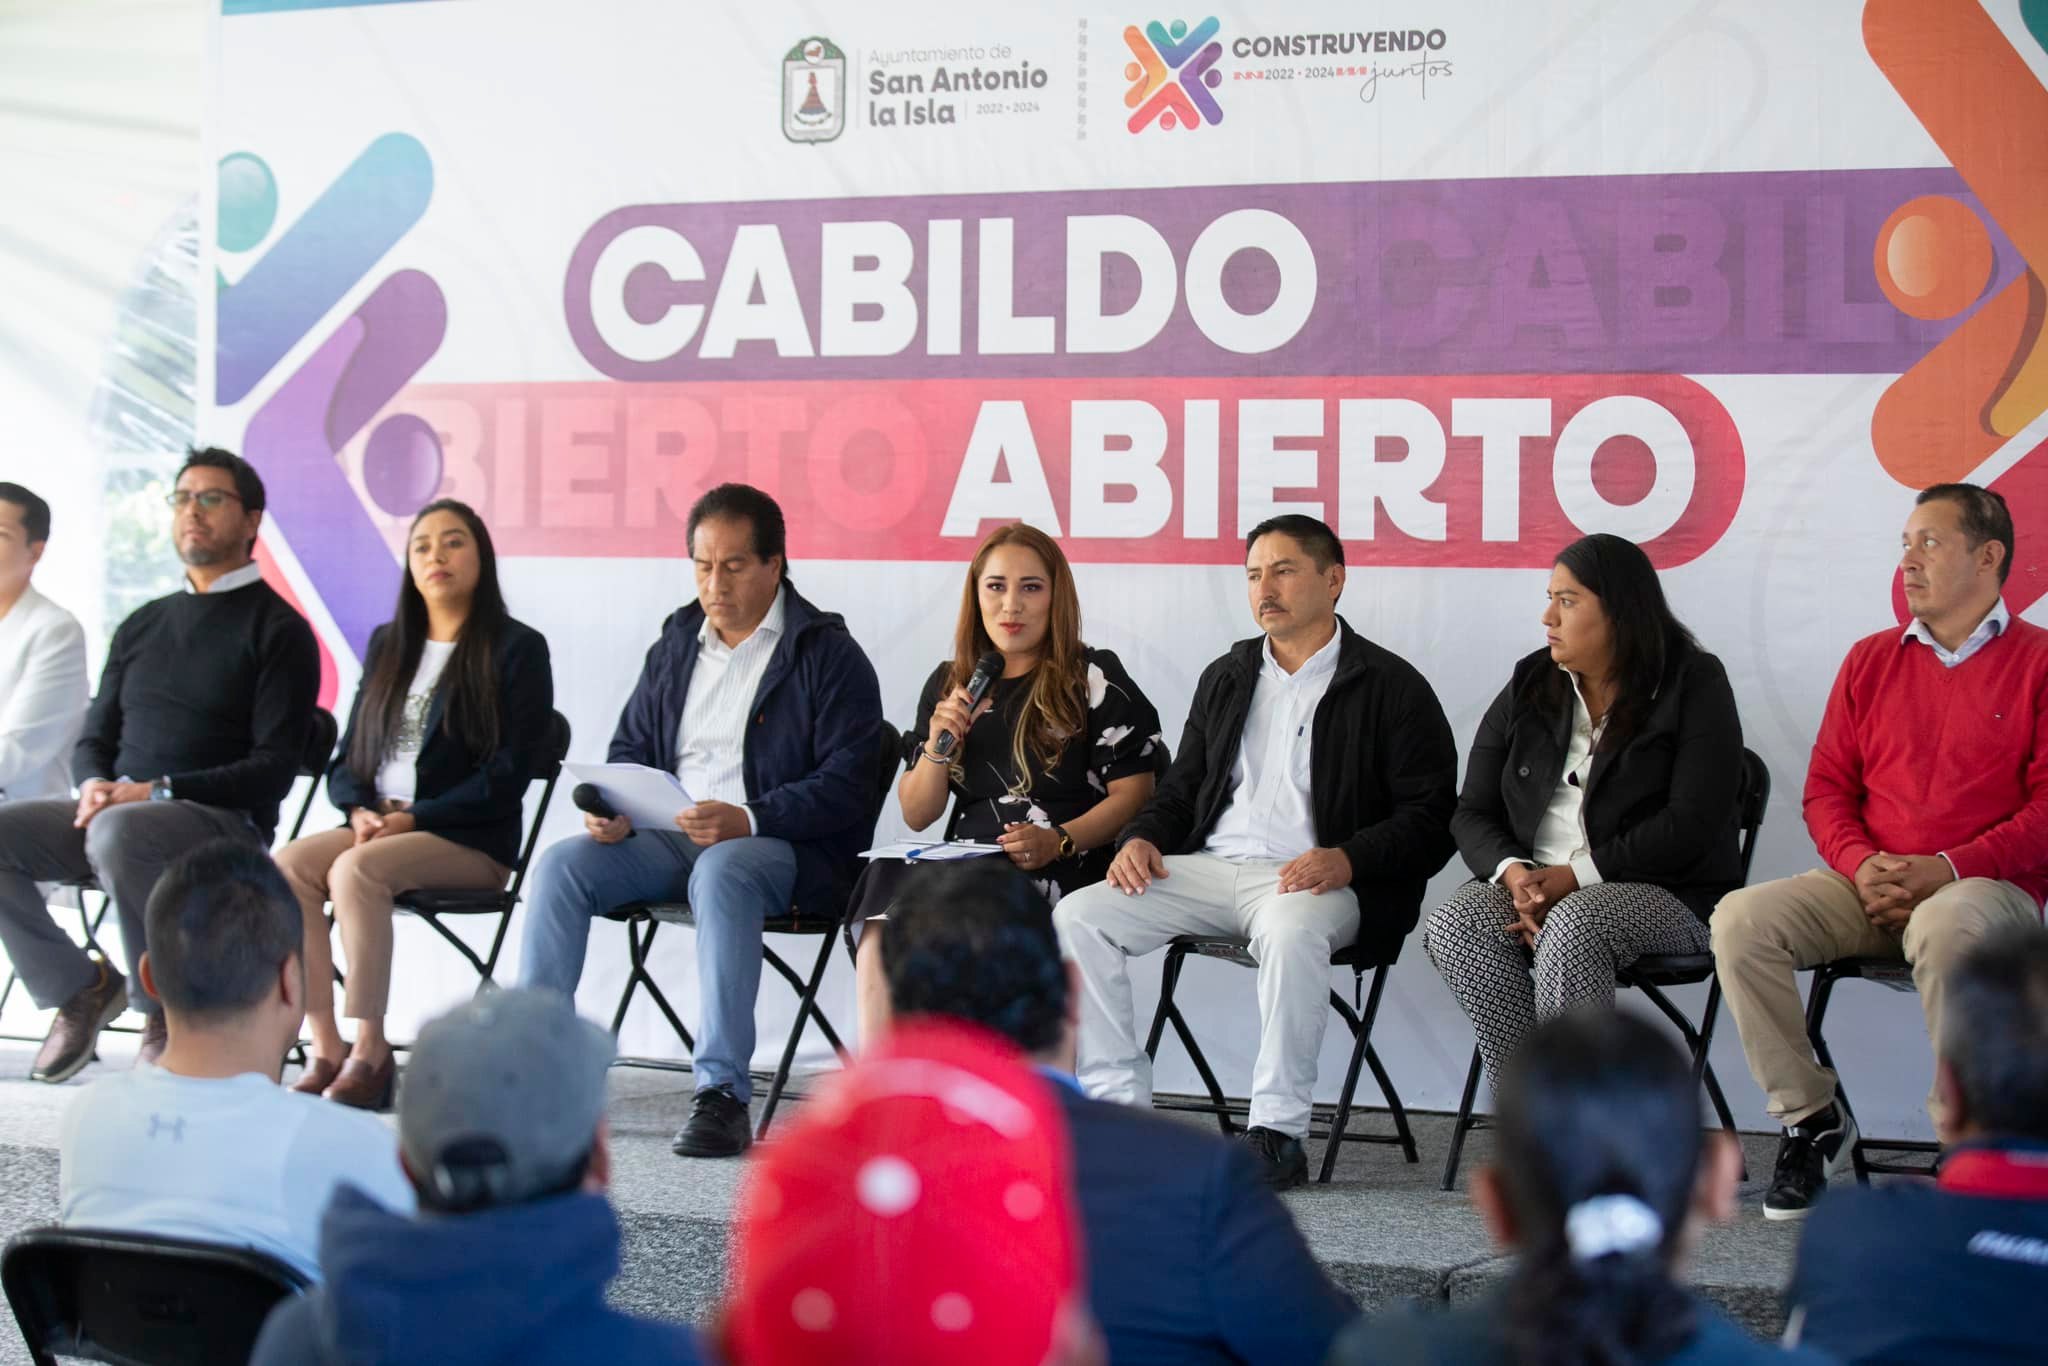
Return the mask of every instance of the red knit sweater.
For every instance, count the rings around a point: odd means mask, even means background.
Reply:
[[[1924,642],[1903,642],[1897,627],[1865,638],[1853,645],[1835,681],[1814,747],[1804,795],[1804,815],[1824,862],[1848,878],[1872,853],[1947,854],[1959,877],[1986,877],[2012,882],[2040,901],[2048,897],[2048,631],[2014,618],[2003,632],[1958,667],[1946,669]]]

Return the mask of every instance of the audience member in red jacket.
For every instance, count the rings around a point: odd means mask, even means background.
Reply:
[[[1856,1136],[1854,1122],[1837,1103],[1835,1077],[1817,1063],[1806,1034],[1795,972],[1850,955],[1900,958],[1909,963],[1939,1052],[1944,981],[1962,953],[1997,925],[2040,922],[2048,881],[2048,632],[2011,617],[2000,597],[2015,545],[2011,515],[1999,494],[1967,484],[1943,484],[1922,491],[1904,531],[1901,569],[1912,625],[1871,635],[1852,646],[1831,693],[1810,762],[1803,804],[1807,825],[1826,868],[1730,893],[1709,921],[1718,972],[1752,1072],[1785,1130],[1763,1212],[1770,1219],[1803,1219],[1831,1176],[1848,1163]],[[1940,1123],[1941,1100],[1931,1096],[1930,1113]]]

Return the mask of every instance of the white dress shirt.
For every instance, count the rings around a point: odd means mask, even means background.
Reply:
[[[74,616],[29,586],[0,620],[0,799],[19,800],[63,796],[71,790],[68,761],[82,729],[90,692],[83,631]]]
[[[1290,675],[1278,665],[1267,640],[1232,774],[1232,795],[1209,835],[1205,851],[1230,860],[1291,860],[1316,846],[1310,787],[1310,757],[1314,715],[1335,673],[1341,641],[1341,631]]]
[[[1592,720],[1576,675],[1571,675],[1573,687],[1572,727],[1563,773],[1538,826],[1533,843],[1531,860],[1508,858],[1497,867],[1492,880],[1498,882],[1508,867],[1521,863],[1542,867],[1570,865],[1580,887],[1595,886],[1603,880],[1590,854],[1589,841],[1583,821],[1584,787],[1589,778],[1593,755],[1606,725],[1605,717],[1597,727]]]
[[[699,649],[687,693],[680,726],[678,778],[693,801],[713,800],[739,805],[746,810],[750,831],[756,828],[754,814],[745,805],[744,746],[752,710],[762,680],[785,628],[786,587],[779,588],[769,611],[755,631],[737,646],[726,646],[708,617],[699,632]]]
[[[254,584],[262,579],[262,568],[259,562],[252,560],[249,564],[220,576],[208,588],[201,590],[194,585],[189,575],[184,579],[184,592],[193,593],[223,594]]]
[[[1921,619],[1915,618],[1904,631],[1901,638],[1902,644],[1915,640],[1922,641],[1932,649],[1940,663],[1946,668],[1953,669],[1970,658],[1992,639],[2003,632],[2010,620],[2010,614],[2001,596],[1968,638],[1953,652],[1941,646]]]

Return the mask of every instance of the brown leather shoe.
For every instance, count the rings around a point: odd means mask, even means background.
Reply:
[[[34,1062],[30,1076],[33,1081],[60,1083],[74,1076],[95,1057],[95,1044],[100,1031],[126,1009],[126,979],[102,960],[97,962],[99,977],[59,1007],[49,1033]]]
[[[316,1054],[310,1057],[301,1076],[290,1088],[293,1092],[320,1095],[336,1080],[342,1070],[341,1064]]]
[[[155,1066],[168,1045],[168,1034],[165,1016],[161,1010],[145,1013],[145,1026],[142,1032],[136,1062]]]
[[[355,1108],[381,1112],[392,1108],[397,1069],[395,1055],[387,1057],[381,1065],[373,1065],[351,1057],[342,1064],[338,1077],[323,1093],[326,1099]]]

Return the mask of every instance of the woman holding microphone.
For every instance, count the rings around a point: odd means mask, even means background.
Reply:
[[[990,842],[1037,883],[1050,908],[1063,894],[1104,877],[1116,834],[1149,798],[1166,754],[1157,713],[1112,652],[1085,646],[1072,572],[1056,542],[1037,528],[1012,523],[986,537],[967,570],[952,658],[936,667],[922,691],[913,735],[922,740],[896,790],[904,820],[914,831],[928,828],[955,801],[945,838]],[[880,963],[882,922],[904,879],[917,874],[916,863],[874,860],[851,897],[850,932],[856,937],[860,1038],[865,1047],[887,1024],[887,989]],[[986,688],[977,703],[969,691],[979,671]]]

